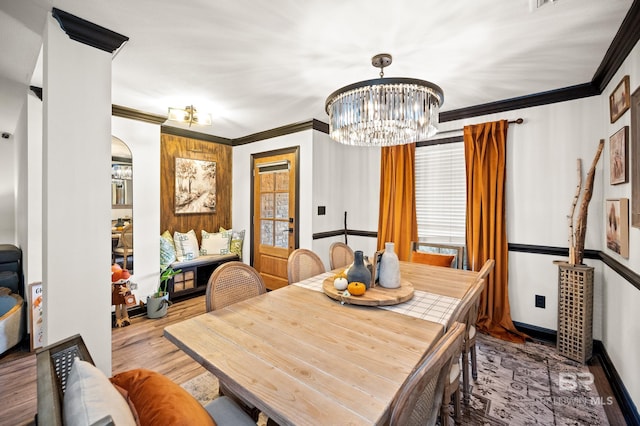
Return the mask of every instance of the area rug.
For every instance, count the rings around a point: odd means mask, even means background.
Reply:
[[[522,345],[505,342],[485,335],[478,335],[477,342],[478,381],[471,380],[471,400],[469,405],[462,404],[462,418],[460,423],[464,425],[553,425],[561,426],[596,425],[609,425],[603,405],[612,402],[599,396],[595,387],[591,382],[588,367],[557,354],[554,346],[540,343],[528,342]],[[186,382],[182,386],[202,404],[206,404],[218,396],[218,379],[208,372]],[[266,418],[262,414],[257,425],[266,425]]]
[[[477,350],[478,380],[474,382],[471,378],[471,400],[469,406],[462,404],[462,424],[479,425],[609,425],[604,409],[604,404],[611,404],[613,401],[600,397],[587,367],[557,354],[555,346],[541,343],[527,342],[523,344],[515,344],[502,341],[486,335],[479,335],[476,342]]]

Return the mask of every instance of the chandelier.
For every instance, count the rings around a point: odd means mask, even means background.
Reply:
[[[210,114],[206,113],[198,113],[194,106],[192,105],[184,107],[184,109],[180,108],[176,108],[170,107],[169,109],[168,120],[183,123],[188,124],[190,128],[192,124],[207,125],[211,125],[212,123]]]
[[[372,58],[372,65],[380,69],[380,78],[358,82],[341,88],[332,93],[325,102],[325,109],[329,117],[329,134],[331,138],[343,144],[362,146],[388,146],[405,144],[427,139],[437,133],[439,110],[444,100],[443,91],[439,86],[427,81],[409,78],[384,78],[383,68],[391,64],[393,57],[389,54],[378,54]]]

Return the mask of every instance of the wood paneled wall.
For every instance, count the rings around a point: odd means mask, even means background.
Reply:
[[[218,232],[220,226],[227,229],[231,228],[232,166],[232,146],[161,133],[161,187],[160,205],[161,225],[160,233],[169,230],[172,234],[176,231],[181,232],[186,232],[192,229],[196,232],[200,243],[202,230],[209,232]],[[174,202],[175,198],[175,158],[186,158],[216,162],[216,178],[217,182],[216,195],[217,202],[216,213],[196,214],[175,214]]]

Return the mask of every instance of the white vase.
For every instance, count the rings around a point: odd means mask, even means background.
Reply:
[[[400,287],[400,269],[399,260],[394,250],[394,242],[385,242],[385,250],[381,257],[380,264],[379,283],[381,287],[388,288],[396,288]]]

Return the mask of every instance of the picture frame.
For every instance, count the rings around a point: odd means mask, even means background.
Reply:
[[[216,213],[216,173],[217,165],[215,161],[210,161],[186,158],[181,158],[175,157],[175,185],[174,206],[175,214],[193,214]]]
[[[36,282],[28,285],[29,309],[29,321],[30,327],[29,331],[30,335],[30,351],[32,352],[39,348],[44,346],[44,325],[43,306],[44,300],[42,291],[43,291],[41,282]]]
[[[618,84],[609,98],[610,112],[610,120],[613,125],[630,107],[630,84],[629,75],[625,75],[619,84]]]
[[[628,198],[620,198],[618,199],[607,199],[605,207],[605,218],[606,240],[607,248],[623,257],[628,259],[629,255],[629,227]]]
[[[640,155],[637,154],[640,153],[640,86],[633,93],[631,97],[631,152],[636,154],[631,156],[630,176],[631,184],[631,224],[633,227],[640,228]]]
[[[610,136],[610,153],[609,157],[610,167],[610,184],[615,185],[629,182],[628,181],[628,140],[629,126],[625,126]]]

